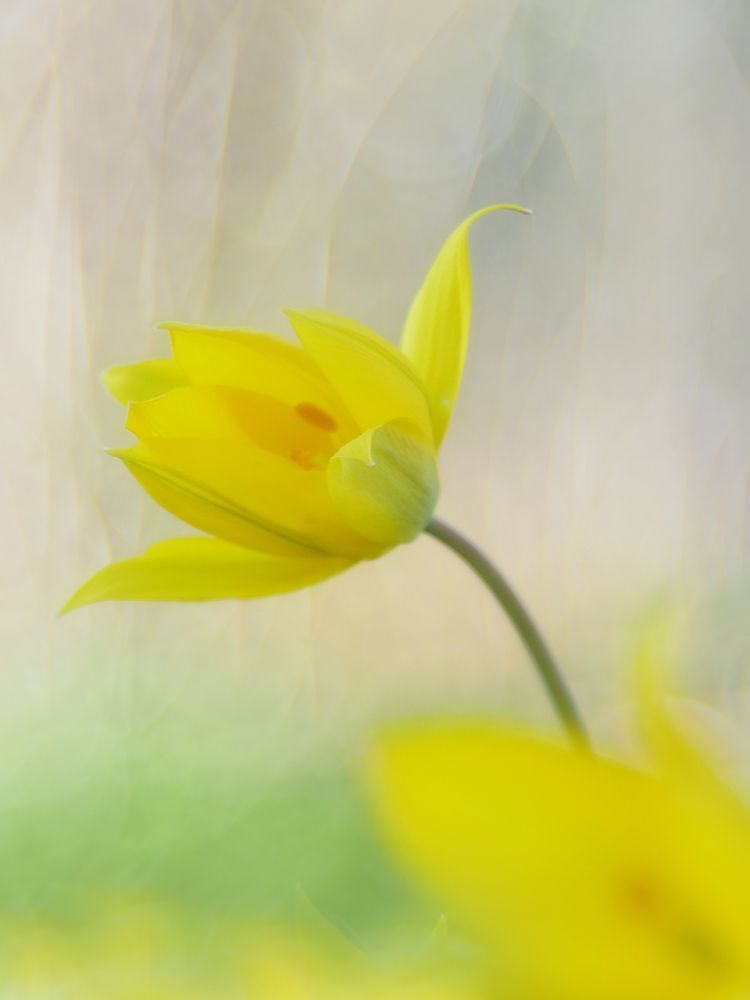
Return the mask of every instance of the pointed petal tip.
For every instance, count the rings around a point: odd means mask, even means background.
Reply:
[[[280,310],[295,330],[295,321],[314,323],[318,325],[323,325],[318,314],[322,311],[315,308],[284,307]]]
[[[99,372],[99,380],[101,384],[111,396],[121,403],[127,404],[128,400],[128,395],[120,385],[120,375],[126,370],[128,366],[122,365],[110,366],[104,369]]]
[[[495,203],[478,210],[466,219],[464,224],[470,224],[474,221],[483,216],[498,211],[509,211],[524,215],[533,215],[533,210],[527,207],[514,203]]]
[[[131,402],[144,401],[164,394],[175,388],[186,384],[186,377],[172,358],[160,357],[130,364],[111,366],[102,372],[100,378],[107,391],[119,402],[125,405]]]
[[[296,333],[295,324],[295,320],[304,318],[305,310],[294,308],[282,308],[281,311],[282,315],[286,318],[295,333]]]
[[[95,602],[86,598],[85,593],[88,586],[88,581],[77,589],[67,601],[60,607],[56,613],[58,619],[65,617],[72,612],[82,607]]]
[[[332,328],[337,329],[341,327],[358,328],[362,332],[366,332],[368,336],[373,335],[372,331],[347,316],[336,314],[322,308],[314,307],[284,307],[281,311],[291,324],[296,333],[295,322],[314,325],[326,329]]]
[[[107,565],[90,577],[69,599],[57,614],[62,616],[82,606],[111,601],[163,601],[200,602],[212,600],[243,600],[275,596],[310,587],[342,572],[353,565],[352,559],[319,557],[280,557],[234,545],[208,536],[166,539],[153,545],[141,555]]]

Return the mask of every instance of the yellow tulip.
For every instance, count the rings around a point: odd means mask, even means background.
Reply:
[[[432,892],[451,919],[460,918],[486,949],[502,996],[531,1000],[732,1000],[750,996],[750,816],[652,700],[646,714],[655,766],[650,774],[597,757],[579,748],[562,746],[482,720],[414,725],[383,735],[372,754],[370,776],[386,834],[401,857]]]
[[[112,599],[187,600],[260,597],[306,587],[415,538],[429,523],[438,496],[437,452],[448,425],[461,380],[470,322],[471,280],[467,239],[470,226],[482,215],[501,208],[524,212],[518,205],[495,205],[477,212],[461,224],[445,242],[407,316],[400,350],[360,323],[316,309],[287,313],[302,346],[294,346],[265,334],[171,323],[163,325],[171,337],[173,357],[108,370],[104,380],[115,397],[128,405],[126,427],[139,439],[137,446],[113,452],[159,505],[206,535],[173,539],[154,545],[141,556],[108,566],[83,585],[66,605],[66,611],[85,604]]]

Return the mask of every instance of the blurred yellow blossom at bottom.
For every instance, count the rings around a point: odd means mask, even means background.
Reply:
[[[315,936],[292,935],[283,931],[262,933],[246,959],[247,996],[273,1000],[430,1000],[490,1000],[463,972],[461,967],[452,963],[422,962],[375,962],[364,953],[352,948],[347,951]]]
[[[646,773],[483,720],[413,725],[383,735],[371,757],[371,780],[389,841],[452,917],[461,918],[483,945],[494,970],[499,995],[528,1000],[731,1000],[750,996],[750,822],[747,812],[683,739],[656,700],[650,700],[644,712],[655,758],[654,773]]]
[[[0,997],[33,1000],[37,998],[111,998],[115,1000],[181,1000],[211,996],[232,998],[244,995],[235,989],[216,989],[222,982],[222,962],[212,942],[201,948],[197,932],[173,906],[151,900],[127,898],[97,906],[83,916],[65,921],[42,919],[4,923],[2,930]]]
[[[272,922],[250,923],[219,916],[198,921],[175,905],[144,899],[127,899],[99,907],[79,922],[57,923],[51,921],[5,924],[2,929],[0,1000],[195,1000],[454,1000],[480,1000],[483,995],[475,990],[459,965],[439,965],[431,958],[378,960],[352,945],[332,927],[303,923],[277,925]]]

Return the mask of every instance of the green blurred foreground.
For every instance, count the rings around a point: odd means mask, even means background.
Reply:
[[[313,746],[299,725],[291,748],[288,725],[257,725],[245,759],[206,730],[204,745],[158,723],[92,751],[56,755],[52,733],[39,737],[40,765],[7,756],[2,771],[5,808],[0,833],[4,867],[0,997],[244,998],[331,1000],[354,997],[465,1000],[742,1000],[750,986],[750,818],[745,807],[688,738],[657,683],[659,648],[640,655],[638,714],[650,765],[643,771],[484,717],[411,721],[378,729],[360,754],[342,764],[336,751]]]

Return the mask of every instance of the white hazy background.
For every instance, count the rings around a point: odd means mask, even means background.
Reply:
[[[475,312],[466,378],[443,458],[440,515],[460,526],[497,558],[539,617],[601,734],[607,735],[627,692],[626,661],[640,615],[666,597],[690,612],[687,684],[741,723],[750,662],[748,477],[750,466],[750,7],[741,0],[337,0],[5,0],[0,7],[0,309],[1,313],[0,644],[3,725],[50,726],[61,718],[86,719],[93,747],[111,731],[187,717],[205,732],[245,732],[250,717],[281,725],[290,717],[331,736],[375,711],[493,705],[551,724],[544,700],[512,633],[465,568],[428,537],[308,593],[245,604],[96,606],[59,621],[55,612],[75,587],[101,565],[184,529],[152,504],[102,448],[126,442],[121,413],[99,385],[102,368],[167,352],[154,323],[167,318],[284,331],[283,306],[323,306],[349,314],[397,340],[407,305],[446,234],[469,211],[493,201],[518,201],[534,209],[534,217],[492,216],[474,230]]]

